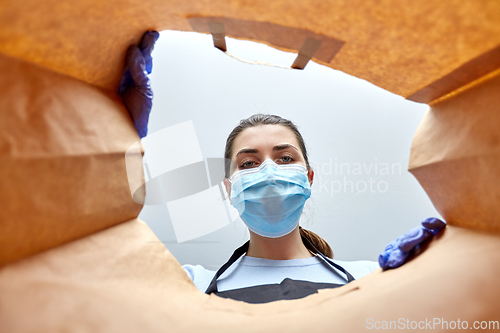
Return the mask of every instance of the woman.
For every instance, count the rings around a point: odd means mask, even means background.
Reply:
[[[301,298],[324,288],[335,288],[367,274],[378,268],[377,263],[366,261],[344,262],[329,260],[334,257],[329,245],[317,235],[298,226],[300,216],[305,202],[309,197],[314,174],[309,164],[304,140],[293,123],[278,116],[258,114],[241,121],[228,137],[225,154],[225,185],[232,204],[237,208],[250,233],[250,240],[235,251],[230,259],[215,273],[200,266],[184,265],[184,269],[200,290],[209,294],[214,293],[220,296],[255,303],[263,303],[276,300]],[[126,63],[128,68],[123,77],[118,91],[133,120],[135,126],[141,138],[147,135],[147,127],[153,97],[148,76],[152,69],[151,51],[159,35],[157,31],[145,32],[138,48],[134,44],[127,50]],[[399,267],[404,263],[410,253],[445,227],[446,223],[434,217],[422,221],[422,227],[416,227],[389,244],[378,258],[382,269]]]
[[[227,139],[225,151],[225,178],[224,183],[231,202],[238,210],[243,221],[249,229],[250,241],[236,251],[231,260],[217,272],[218,278],[214,279],[214,272],[205,269],[201,266],[184,265],[183,267],[195,284],[201,291],[253,303],[261,303],[281,299],[293,299],[303,297],[315,292],[319,289],[336,287],[368,274],[379,267],[378,263],[369,261],[339,262],[334,263],[325,258],[333,258],[332,250],[326,241],[315,234],[300,227],[299,220],[305,201],[310,197],[314,174],[309,164],[305,143],[296,126],[290,121],[275,115],[257,114],[241,121],[233,130]]]

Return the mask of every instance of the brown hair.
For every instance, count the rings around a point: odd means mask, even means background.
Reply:
[[[235,138],[243,131],[248,128],[261,125],[281,125],[291,130],[295,135],[302,153],[308,170],[311,170],[308,159],[306,147],[303,138],[295,124],[288,120],[276,115],[259,114],[261,113],[252,115],[248,118],[241,120],[239,124],[234,128],[227,138],[224,156],[225,160],[224,166],[225,170],[225,177],[230,178],[230,171],[232,154],[232,150]],[[299,227],[300,235],[308,239],[322,254],[333,259],[333,252],[328,243],[316,234],[312,232]],[[309,250],[313,251],[306,242],[304,244]]]

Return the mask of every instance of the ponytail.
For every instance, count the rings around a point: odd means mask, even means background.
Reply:
[[[329,258],[333,259],[333,252],[331,248],[326,241],[316,234],[299,226],[299,229],[300,235],[308,239],[314,246],[319,251],[324,255]],[[304,244],[310,251],[314,252],[314,250],[310,248],[308,244],[304,243]]]

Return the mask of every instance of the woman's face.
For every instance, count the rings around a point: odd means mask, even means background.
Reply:
[[[258,125],[244,130],[235,138],[232,149],[232,159],[230,175],[237,171],[257,167],[268,158],[278,164],[299,164],[307,167],[306,163],[296,137],[294,133],[287,127],[280,125]],[[312,186],[314,172],[311,169],[308,173],[309,182]],[[230,183],[226,180],[224,181],[228,193],[230,193]]]

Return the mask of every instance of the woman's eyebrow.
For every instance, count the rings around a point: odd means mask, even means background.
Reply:
[[[280,144],[282,145],[277,145],[273,147],[273,151],[278,151],[283,150],[289,148],[293,148],[298,151],[300,151],[296,147],[290,144]],[[249,148],[243,148],[245,149],[241,149],[236,155],[237,156],[240,154],[246,153],[247,154],[257,154],[258,152],[258,150],[257,149]]]
[[[290,144],[280,144],[282,145],[277,145],[273,147],[273,151],[278,151],[286,149],[291,147],[298,151],[300,151],[296,147]]]
[[[258,150],[257,149],[245,148],[243,149],[242,149],[235,155],[238,156],[239,154],[246,153],[250,154],[254,154],[258,153]]]

